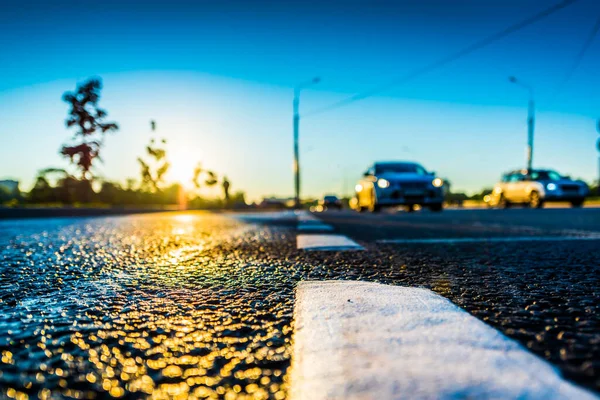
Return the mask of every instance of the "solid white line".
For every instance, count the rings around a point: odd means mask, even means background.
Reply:
[[[595,236],[529,236],[507,237],[492,237],[484,238],[480,237],[458,238],[433,238],[429,239],[425,238],[417,239],[385,239],[376,241],[379,243],[404,244],[442,244],[465,243],[505,242],[552,241],[568,241],[591,240],[600,240],[600,235]]]
[[[291,375],[291,400],[350,399],[438,399],[479,398],[508,399],[597,399],[594,395],[564,380],[553,366],[529,352],[514,341],[459,308],[446,299],[426,289],[401,287],[362,282],[339,281],[301,282],[296,291],[294,344]]]
[[[342,235],[328,234],[297,234],[297,248],[300,249],[312,251],[334,251],[357,250],[364,250],[363,247],[347,237]]]

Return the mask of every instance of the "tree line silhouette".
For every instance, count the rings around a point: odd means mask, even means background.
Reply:
[[[119,132],[119,125],[115,122],[106,120],[109,112],[99,107],[102,87],[102,81],[98,78],[92,78],[77,86],[76,90],[64,93],[62,100],[70,105],[65,124],[68,129],[74,130],[72,138],[60,147],[59,153],[67,159],[78,173],[74,174],[63,168],[46,168],[38,172],[34,186],[29,193],[4,193],[0,186],[0,201],[10,200],[14,203],[75,205],[79,204],[100,204],[112,206],[160,205],[183,204],[193,208],[213,208],[227,206],[241,206],[245,204],[243,192],[229,193],[230,183],[226,177],[221,178],[213,171],[202,168],[199,163],[194,169],[192,183],[195,190],[188,194],[180,183],[167,183],[165,177],[170,168],[166,149],[167,139],[152,138],[144,150],[144,154],[137,158],[140,169],[139,179],[129,178],[125,185],[100,177],[95,166],[102,161],[101,155],[106,135]],[[201,188],[215,186],[219,184],[223,187],[223,198],[214,199],[202,198],[198,193]],[[151,120],[151,130],[155,132],[156,122]]]
[[[65,124],[67,128],[74,131],[72,138],[60,147],[59,154],[66,158],[78,173],[74,174],[63,168],[50,167],[39,171],[33,188],[27,193],[22,193],[18,190],[9,190],[0,185],[0,204],[72,205],[147,206],[185,204],[191,208],[241,207],[245,205],[244,193],[240,191],[230,194],[230,183],[226,177],[220,177],[213,171],[203,168],[199,162],[193,172],[192,185],[195,189],[190,193],[186,193],[181,183],[167,183],[165,177],[170,167],[166,150],[167,139],[151,138],[142,155],[136,159],[140,167],[139,179],[130,178],[123,184],[102,178],[94,167],[102,161],[101,154],[107,134],[113,134],[119,131],[119,126],[116,122],[106,121],[109,112],[99,107],[102,87],[101,78],[91,78],[77,86],[75,91],[66,91],[61,99],[69,105],[69,109]],[[486,189],[470,197],[463,193],[448,192],[446,201],[481,200],[491,189]],[[223,196],[217,199],[203,198],[198,194],[201,188],[217,186],[221,185]],[[597,182],[591,189],[592,196],[600,196],[600,186]],[[152,133],[156,131],[156,121],[150,121]]]

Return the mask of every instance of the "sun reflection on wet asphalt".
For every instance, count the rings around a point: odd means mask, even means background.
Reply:
[[[270,235],[286,235],[285,230],[261,229],[207,213],[185,213],[90,219],[60,219],[3,223],[0,227],[0,381],[1,393],[11,398],[87,398],[108,397],[197,398],[284,398],[287,390],[286,370],[289,366],[293,283],[288,277],[294,273],[284,261],[265,262],[258,254]]]

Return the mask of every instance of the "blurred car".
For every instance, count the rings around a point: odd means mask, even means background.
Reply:
[[[509,207],[513,204],[524,204],[534,208],[542,208],[545,202],[559,201],[562,202],[570,202],[573,207],[581,207],[585,201],[585,197],[589,194],[589,188],[585,182],[574,180],[567,176],[563,176],[555,171],[538,169],[529,171],[525,170],[516,170],[503,175],[501,182],[497,183],[493,190],[489,204],[493,206],[504,208]]]
[[[355,187],[357,201],[356,208],[360,211],[367,209],[373,212],[378,212],[383,206],[406,206],[412,211],[417,205],[427,207],[433,211],[441,211],[443,207],[444,195],[443,188],[444,182],[433,173],[428,171],[419,164],[411,162],[377,162],[364,173],[364,177]]]
[[[333,195],[325,195],[323,199],[319,201],[319,205],[320,205],[325,209],[334,209],[341,210],[342,208],[342,203],[340,199],[337,196]]]
[[[282,198],[276,198],[270,197],[272,198],[265,198],[259,203],[257,207],[262,209],[279,210],[283,210],[288,208],[292,208],[294,204],[294,199]]]

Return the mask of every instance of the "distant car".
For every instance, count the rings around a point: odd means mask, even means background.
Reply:
[[[287,208],[291,208],[293,205],[293,199],[268,198],[264,198],[258,205],[258,208],[265,209],[279,210],[283,210]]]
[[[340,199],[337,196],[333,195],[326,195],[319,203],[319,205],[323,206],[324,209],[334,209],[341,210],[342,208],[342,203]]]
[[[406,206],[412,211],[416,205],[427,207],[433,211],[441,211],[443,207],[444,195],[443,188],[444,182],[433,173],[428,171],[419,164],[411,162],[377,162],[364,173],[364,177],[355,187],[357,201],[356,208],[360,211],[367,209],[373,212],[379,211],[384,206]]]
[[[533,208],[542,208],[545,202],[559,201],[562,202],[570,202],[573,207],[581,207],[585,201],[585,197],[589,194],[589,188],[584,182],[573,180],[567,176],[563,176],[555,171],[551,170],[536,169],[531,171],[523,170],[516,170],[503,175],[502,180],[494,188],[489,203],[492,206],[504,208],[509,207],[513,204],[523,204],[528,205]]]

